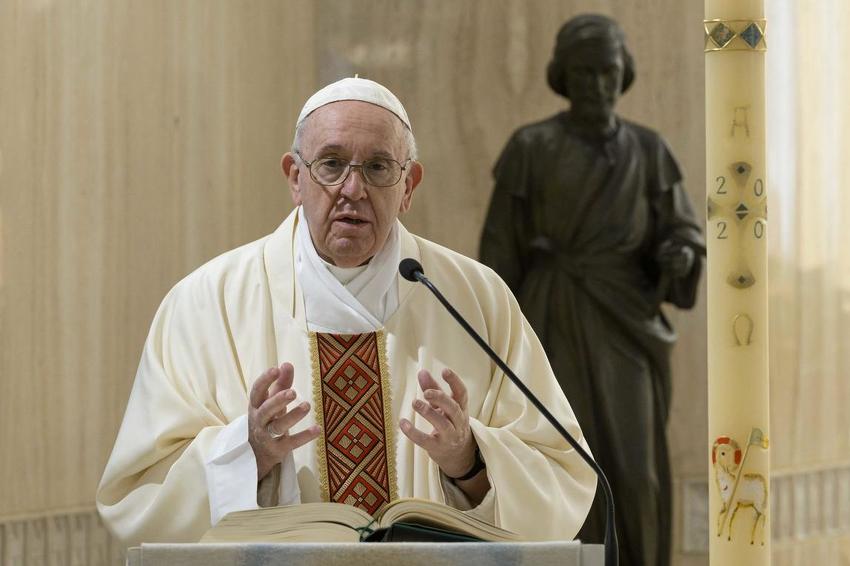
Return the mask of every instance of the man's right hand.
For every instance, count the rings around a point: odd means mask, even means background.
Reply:
[[[296,392],[291,389],[295,371],[290,363],[286,362],[279,367],[270,368],[258,378],[251,389],[248,413],[248,430],[249,442],[255,455],[258,471],[258,481],[263,479],[288,453],[318,437],[320,430],[319,426],[315,425],[293,435],[289,435],[289,430],[308,414],[310,407],[309,402],[302,402],[293,408],[288,410],[288,406],[296,397]]]

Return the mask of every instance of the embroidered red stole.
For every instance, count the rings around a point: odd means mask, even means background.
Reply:
[[[373,514],[389,502],[397,498],[394,431],[384,337],[383,332],[349,335],[311,333],[313,367],[314,401],[317,422],[323,428],[318,443],[318,463],[324,500],[352,505]]]

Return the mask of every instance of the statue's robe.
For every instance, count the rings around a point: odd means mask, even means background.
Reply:
[[[227,426],[246,415],[252,382],[266,370],[288,360],[295,366],[294,388],[299,398],[313,400],[311,335],[305,321],[303,295],[294,268],[296,211],[271,235],[220,256],[189,275],[169,292],[154,318],[119,434],[96,495],[99,512],[108,528],[128,545],[144,541],[196,541],[211,525],[209,469],[212,454]],[[385,322],[382,332],[389,372],[390,422],[394,424],[395,471],[398,497],[416,497],[449,503],[444,477],[425,451],[415,445],[396,426],[402,416],[424,431],[431,431],[431,425],[411,409],[412,400],[423,397],[415,375],[422,368],[428,369],[447,391],[439,375],[445,366],[454,369],[468,387],[470,420],[492,488],[484,499],[496,524],[535,540],[572,539],[582,524],[593,499],[596,481],[591,470],[472,341],[424,287],[398,278],[398,308]],[[402,257],[413,257],[480,334],[520,375],[571,433],[586,445],[569,403],[558,386],[541,346],[507,286],[486,266],[409,233],[399,224]],[[323,476],[315,441],[293,451],[294,473],[281,478],[282,484],[294,481],[300,502],[321,501]],[[232,490],[256,494],[257,479],[248,474]],[[232,459],[254,458],[236,449],[220,457],[222,466]],[[315,423],[313,410],[292,432]]]
[[[670,351],[677,336],[659,308],[664,300],[685,309],[695,304],[704,248],[700,229],[683,186],[679,168],[663,140],[649,129],[619,119],[615,133],[606,140],[586,140],[577,133],[567,111],[517,130],[510,139],[494,169],[495,186],[481,241],[480,259],[501,275],[516,295],[522,309],[543,344],[557,378],[576,413],[596,457],[611,481],[618,515],[621,566],[648,566],[669,564],[671,516],[671,481],[665,434],[671,398]],[[661,273],[655,259],[659,245],[668,238],[694,249],[696,261],[686,277],[674,278]],[[604,531],[603,497],[600,489],[587,523],[579,535],[584,541],[601,542]]]

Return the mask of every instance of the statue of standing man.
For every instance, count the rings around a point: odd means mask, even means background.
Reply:
[[[671,515],[671,479],[665,432],[671,400],[670,352],[677,335],[659,308],[666,301],[686,310],[695,304],[704,251],[703,235],[683,187],[681,171],[663,139],[656,132],[620,118],[614,112],[615,103],[634,81],[634,62],[625,45],[624,34],[616,22],[601,15],[582,15],[569,20],[559,31],[547,76],[549,87],[570,101],[570,108],[544,120],[520,128],[512,135],[494,168],[495,186],[481,240],[480,259],[500,274],[514,292],[545,349],[560,384],[572,404],[594,454],[610,479],[615,499],[621,566],[668,566],[670,559]],[[579,537],[586,541],[601,542],[604,532],[604,499],[600,492]]]

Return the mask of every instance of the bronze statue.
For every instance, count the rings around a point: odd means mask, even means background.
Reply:
[[[512,135],[494,168],[495,186],[482,236],[480,252],[482,261],[496,270],[510,286],[544,346],[561,385],[575,411],[592,450],[611,481],[616,502],[621,566],[669,565],[670,558],[671,514],[670,470],[665,433],[671,398],[669,355],[677,335],[658,307],[665,301],[684,309],[694,306],[705,250],[701,231],[683,187],[681,171],[663,139],[654,131],[620,118],[614,112],[615,103],[634,81],[634,62],[625,45],[623,32],[614,20],[601,15],[582,15],[568,21],[559,31],[547,78],[551,89],[570,100],[570,109],[519,129]],[[602,540],[604,531],[604,501],[599,492],[580,538],[594,543]]]

